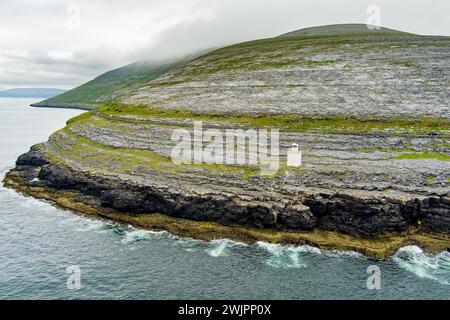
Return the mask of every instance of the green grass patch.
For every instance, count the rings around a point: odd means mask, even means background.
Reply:
[[[413,160],[428,159],[434,159],[444,161],[450,161],[450,155],[445,153],[433,152],[425,152],[421,153],[404,153],[395,158],[396,159],[400,160],[405,159]]]
[[[60,134],[64,133],[71,139],[65,138],[64,142],[64,148],[58,148],[56,142],[52,142],[52,146],[57,149],[59,154],[49,154],[55,162],[64,162],[64,159],[77,162],[81,165],[90,166],[98,170],[105,172],[122,173],[129,171],[133,171],[140,167],[161,171],[184,171],[199,168],[214,172],[236,174],[240,174],[241,178],[245,180],[259,173],[259,167],[251,167],[231,165],[215,164],[204,163],[200,164],[191,164],[175,165],[169,157],[163,156],[149,150],[145,150],[122,148],[118,148],[97,143],[86,137],[78,135],[70,130],[71,125],[79,121],[87,121],[92,114],[88,112],[68,120],[68,126],[55,133],[52,137],[53,141],[59,135],[60,139],[64,139]]]
[[[175,62],[167,63],[158,63],[143,61],[133,63],[118,69],[112,70],[105,73],[88,82],[54,97],[45,100],[40,104],[47,105],[54,105],[61,106],[68,105],[104,103],[114,100],[119,96],[125,93],[141,87],[162,74],[183,63],[188,60],[188,56]]]
[[[258,127],[277,128],[283,131],[294,132],[300,132],[313,131],[327,133],[358,133],[377,132],[425,134],[429,132],[443,133],[448,134],[450,131],[450,120],[441,118],[427,117],[408,118],[408,117],[387,118],[375,117],[366,119],[340,116],[332,116],[324,118],[319,118],[303,117],[302,115],[290,114],[269,115],[265,114],[259,115],[253,114],[205,113],[195,112],[184,109],[168,109],[153,107],[131,105],[115,104],[110,104],[99,108],[99,112],[105,114],[119,117],[124,114],[131,115],[141,119],[160,118],[188,119],[202,121],[218,121],[232,124],[235,123],[252,128]]]
[[[428,177],[424,180],[429,183],[432,183],[435,179],[435,177],[431,176]]]
[[[83,113],[66,121],[66,123],[68,126],[80,121],[90,118],[92,114],[92,112],[86,112],[84,113]]]

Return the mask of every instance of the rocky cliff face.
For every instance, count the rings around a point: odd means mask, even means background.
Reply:
[[[317,228],[337,231],[359,236],[370,236],[405,231],[411,227],[420,227],[432,232],[450,233],[450,199],[448,193],[429,195],[414,194],[397,191],[364,191],[352,189],[331,190],[317,188],[285,189],[283,193],[278,190],[250,187],[238,189],[221,185],[216,181],[210,181],[206,187],[204,181],[191,181],[187,183],[177,175],[155,173],[152,180],[125,179],[109,175],[90,173],[63,165],[48,163],[41,147],[35,146],[30,151],[18,158],[16,170],[25,172],[26,183],[33,186],[44,186],[49,188],[77,190],[81,201],[94,201],[102,206],[126,212],[139,214],[160,213],[172,216],[196,220],[210,220],[230,224],[240,224],[254,227],[299,230],[310,230]]]
[[[370,237],[407,232],[431,232],[447,236],[450,232],[450,111],[449,107],[450,61],[450,39],[443,37],[425,37],[394,33],[368,37],[364,35],[326,36],[290,36],[245,43],[218,50],[178,67],[117,101],[70,120],[67,127],[53,134],[47,143],[36,146],[19,158],[14,172],[23,178],[23,183],[55,190],[75,190],[79,200],[97,207],[142,215],[154,213],[201,221],[205,220],[268,229],[297,231],[314,230],[331,230],[360,237]],[[203,129],[280,129],[280,166],[277,172],[269,176],[260,175],[259,167],[248,164],[203,163],[179,165],[172,162],[170,156],[175,144],[171,137],[175,129],[192,130],[195,121],[202,121]],[[297,169],[286,165],[286,150],[295,142],[303,152],[303,165]]]

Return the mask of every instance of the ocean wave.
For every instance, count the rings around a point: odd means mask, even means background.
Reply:
[[[186,238],[177,236],[170,233],[169,232],[166,236],[172,240],[171,243],[174,246],[179,247],[183,249],[188,252],[194,252],[201,248],[201,246],[204,242],[205,241],[190,238]]]
[[[232,247],[241,246],[247,246],[246,244],[234,241],[227,239],[221,239],[219,240],[213,240],[209,242],[210,246],[206,251],[210,256],[215,257],[226,256],[229,252]]]
[[[137,229],[131,228],[133,229],[124,232],[124,238],[120,241],[124,244],[129,244],[134,243],[145,240],[155,239],[167,234],[167,232],[165,231],[153,231],[149,230]]]
[[[262,249],[268,253],[269,257],[265,261],[266,264],[272,267],[277,268],[306,268],[307,266],[303,258],[306,258],[307,255],[314,254],[321,254],[321,250],[317,248],[306,245],[300,246],[286,246],[278,244],[269,243],[260,241],[256,244],[258,248]]]
[[[76,227],[76,231],[83,232],[89,232],[106,233],[110,232],[121,235],[125,233],[125,228],[121,227],[121,226],[114,223],[99,220],[87,219],[82,217],[78,217],[79,221],[82,221],[82,226],[77,228]],[[69,223],[73,222],[77,222],[76,218],[74,218],[69,220]]]
[[[436,254],[427,254],[422,249],[417,246],[407,246],[398,250],[392,259],[402,268],[413,273],[419,277],[434,280],[444,285],[450,285],[450,253],[446,251]]]

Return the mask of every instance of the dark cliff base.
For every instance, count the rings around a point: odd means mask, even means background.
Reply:
[[[363,200],[341,195],[308,195],[303,197],[301,202],[297,207],[290,205],[280,209],[230,198],[207,195],[197,196],[177,194],[166,189],[159,190],[114,178],[81,172],[59,164],[50,164],[36,147],[18,159],[16,168],[7,173],[4,180],[5,185],[25,194],[50,201],[58,205],[80,213],[109,219],[143,228],[166,230],[178,235],[207,240],[226,238],[251,243],[258,241],[292,244],[308,244],[327,249],[342,249],[358,251],[372,257],[381,258],[391,255],[400,247],[415,243],[432,252],[450,249],[450,223],[448,215],[450,208],[448,197],[424,197],[408,201],[377,199]]]

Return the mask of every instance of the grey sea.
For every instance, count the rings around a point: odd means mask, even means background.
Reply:
[[[111,222],[90,219],[55,207],[48,203],[18,194],[14,191],[0,187],[0,299],[263,299],[450,299],[450,252],[426,254],[417,246],[403,247],[394,256],[382,261],[372,260],[354,252],[324,251],[308,246],[284,246],[265,243],[259,243],[250,246],[225,239],[207,242],[178,237],[166,232],[147,231],[117,225]],[[0,168],[1,176],[14,165],[16,158],[34,144],[45,141],[51,133],[64,126],[66,120],[82,112],[74,110],[30,108],[29,104],[36,101],[28,99],[0,99]],[[380,270],[380,289],[368,289],[367,283],[370,276],[367,271],[371,265]],[[72,282],[73,270],[79,270],[80,288],[73,288]]]

